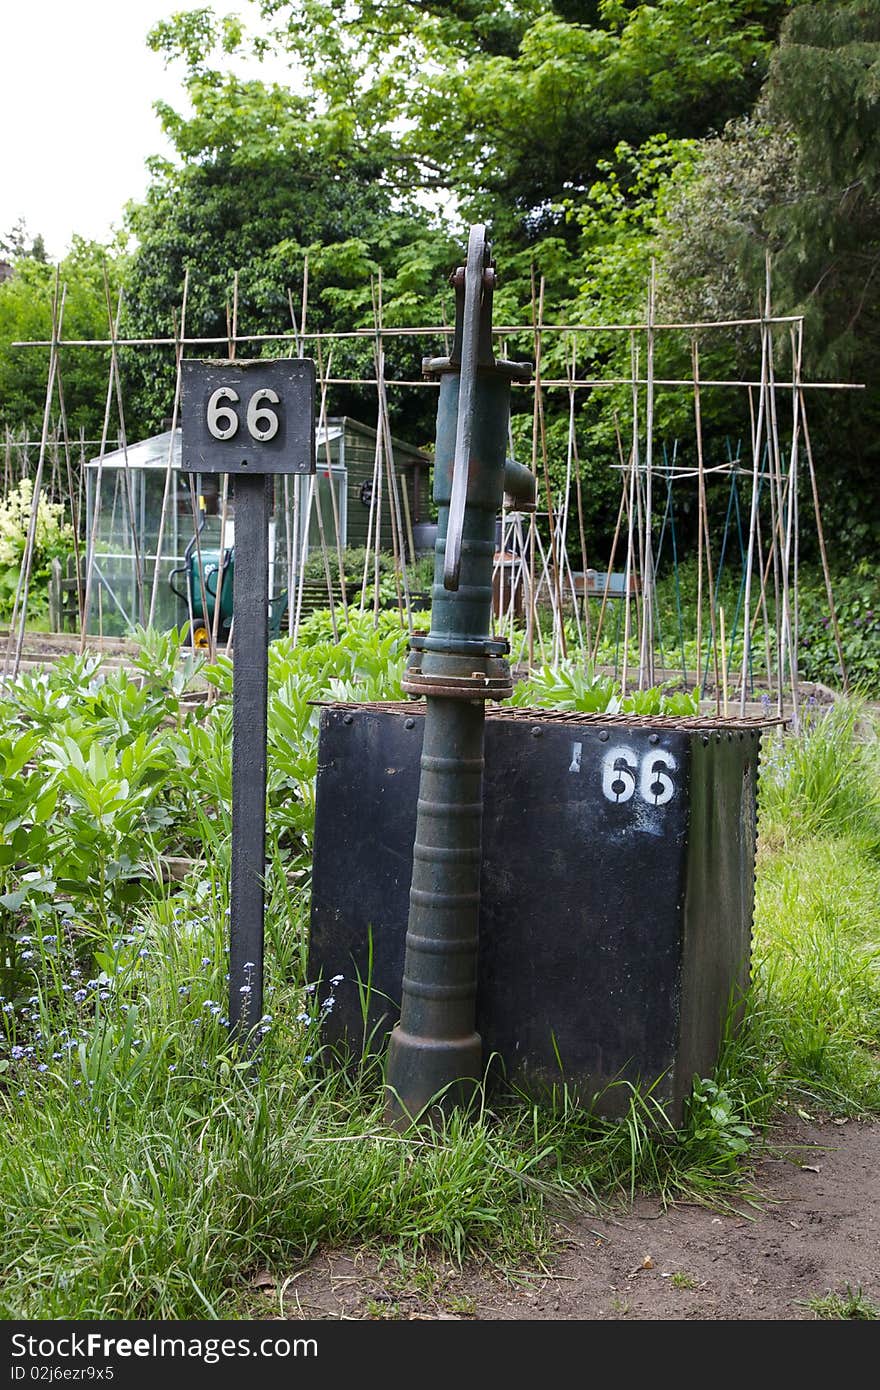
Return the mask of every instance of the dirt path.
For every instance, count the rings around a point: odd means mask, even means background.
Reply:
[[[880,1123],[796,1120],[775,1132],[767,1152],[755,1164],[754,1185],[763,1202],[758,1210],[742,1202],[737,1215],[684,1204],[664,1211],[656,1200],[639,1198],[634,1206],[603,1217],[578,1217],[559,1228],[562,1247],[546,1269],[523,1269],[516,1283],[484,1270],[443,1268],[409,1283],[367,1257],[324,1252],[289,1280],[284,1297],[285,1311],[290,1318],[315,1319],[640,1320],[813,1320],[818,1316],[808,1301],[850,1293],[880,1309]]]

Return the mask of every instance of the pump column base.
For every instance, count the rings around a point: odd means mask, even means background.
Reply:
[[[404,1031],[398,1025],[391,1034],[387,1059],[387,1074],[395,1077],[397,1089],[386,1088],[385,1123],[403,1132],[424,1117],[429,1106],[445,1113],[457,1107],[468,1108],[481,1086],[482,1058],[482,1041],[479,1034],[452,1040],[425,1039]]]

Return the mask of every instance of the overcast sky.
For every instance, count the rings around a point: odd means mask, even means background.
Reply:
[[[30,234],[42,233],[51,260],[64,256],[73,234],[104,241],[120,222],[125,201],[143,197],[148,182],[144,162],[149,154],[170,154],[151,104],[159,97],[182,109],[181,65],[165,70],[162,57],[146,48],[146,35],[153,24],[177,11],[199,8],[210,0],[24,0],[3,5],[0,31],[0,237],[23,217]],[[249,22],[253,10],[242,0],[223,0],[215,6],[222,13],[238,11]],[[254,63],[252,71],[282,80],[281,69],[262,70]]]

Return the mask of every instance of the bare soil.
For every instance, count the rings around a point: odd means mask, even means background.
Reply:
[[[664,1208],[656,1198],[642,1197],[600,1215],[568,1215],[558,1221],[556,1252],[541,1265],[502,1273],[490,1267],[437,1265],[404,1277],[394,1264],[366,1253],[326,1250],[292,1273],[280,1288],[268,1274],[255,1279],[255,1299],[268,1295],[265,1316],[279,1317],[279,1304],[289,1319],[648,1320],[815,1320],[819,1315],[811,1303],[834,1295],[880,1308],[880,1122],[815,1118],[787,1120],[770,1132],[765,1148],[751,1163],[749,1197],[739,1196],[730,1211],[683,1203]]]

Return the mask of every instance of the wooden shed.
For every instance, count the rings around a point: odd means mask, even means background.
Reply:
[[[365,547],[367,541],[377,450],[377,430],[348,416],[328,418],[326,431],[318,431],[317,468],[318,485],[321,489],[322,515],[332,516],[327,469],[328,455],[337,491],[337,502],[344,545],[349,548]],[[392,436],[393,459],[404,525],[417,528],[430,520],[430,459],[425,452]],[[380,541],[382,548],[390,549],[392,544],[387,475],[383,467],[380,487],[381,519]],[[315,517],[310,520],[307,549],[320,545]]]

